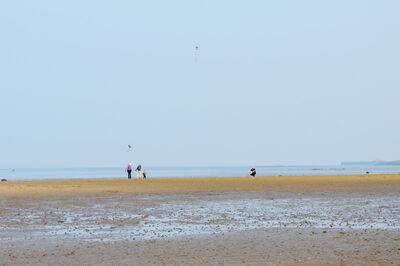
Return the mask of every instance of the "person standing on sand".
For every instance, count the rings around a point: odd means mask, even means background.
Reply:
[[[143,173],[143,179],[146,179],[146,170],[144,170]]]
[[[143,165],[139,164],[136,169],[136,178],[139,179],[140,179],[141,174],[141,170],[142,166]]]
[[[255,177],[256,173],[255,167],[254,166],[250,169],[249,174],[250,176]]]
[[[126,170],[126,171],[128,174],[128,179],[131,179],[132,166],[132,162],[130,162],[127,167]]]

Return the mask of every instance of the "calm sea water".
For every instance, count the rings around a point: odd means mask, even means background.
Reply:
[[[4,178],[10,181],[15,180],[34,180],[57,179],[83,179],[106,178],[127,178],[124,167],[106,167],[104,168],[27,168],[5,169],[0,169],[0,179]],[[302,175],[335,175],[358,174],[364,174],[368,172],[372,174],[396,173],[400,173],[400,165],[394,166],[364,165],[345,165],[347,166],[338,165],[324,166],[317,165],[313,166],[256,166],[257,176]],[[247,176],[250,167],[245,166],[239,167],[145,167],[149,179],[150,178],[183,177],[227,177],[232,176],[243,177]],[[136,175],[132,173],[133,179]]]

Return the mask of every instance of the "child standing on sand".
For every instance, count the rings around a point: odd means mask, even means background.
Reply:
[[[141,170],[142,166],[143,165],[139,164],[136,169],[136,175],[137,179],[140,179],[141,174]]]
[[[128,174],[128,179],[131,179],[132,163],[133,162],[130,162],[127,167],[126,170],[126,171]]]
[[[146,179],[146,170],[144,170],[143,173],[143,179]]]

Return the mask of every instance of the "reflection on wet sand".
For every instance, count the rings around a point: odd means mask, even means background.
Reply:
[[[185,237],[200,234],[217,234],[223,232],[238,232],[242,230],[264,228],[327,228],[348,230],[349,229],[396,229],[399,225],[397,220],[400,215],[400,194],[370,195],[350,195],[344,196],[337,193],[326,193],[322,196],[317,194],[305,196],[289,193],[259,193],[198,193],[194,195],[157,195],[137,196],[129,199],[119,196],[100,197],[62,201],[43,201],[39,204],[26,203],[21,206],[13,206],[3,209],[0,238],[9,240],[23,238],[33,239],[39,237],[85,238],[92,240],[112,241],[126,239],[152,239],[162,237]],[[4,202],[3,206],[10,205]]]

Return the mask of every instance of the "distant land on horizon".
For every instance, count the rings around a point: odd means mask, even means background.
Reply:
[[[341,165],[400,165],[400,160],[393,161],[375,160],[373,161],[349,161],[341,162]]]

